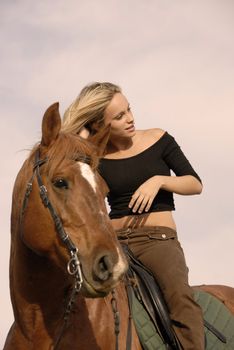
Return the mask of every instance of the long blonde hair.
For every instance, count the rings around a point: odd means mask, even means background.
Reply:
[[[83,127],[86,127],[91,134],[96,132],[93,127],[94,122],[96,126],[100,126],[104,125],[104,114],[105,110],[115,94],[121,92],[121,88],[117,85],[107,82],[95,82],[88,85],[83,88],[78,96],[65,112],[63,117],[63,121],[62,130],[66,132],[79,133]]]

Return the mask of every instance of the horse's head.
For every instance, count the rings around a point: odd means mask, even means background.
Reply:
[[[80,260],[81,266],[81,276],[83,280],[81,291],[85,296],[101,296],[109,292],[116,284],[126,269],[126,262],[109,220],[104,201],[105,184],[97,172],[98,158],[95,147],[87,141],[82,139],[78,136],[61,132],[61,120],[58,109],[58,104],[53,104],[45,113],[42,124],[42,136],[41,143],[35,147],[26,163],[25,174],[30,169],[32,179],[31,194],[26,195],[23,205],[23,212],[21,220],[21,239],[28,248],[39,256],[50,258],[51,264],[55,264],[65,271],[69,260],[72,260],[69,266],[70,270],[76,270]],[[96,138],[96,142],[100,144],[105,135],[103,134]],[[76,247],[78,251],[79,262],[76,256]],[[42,193],[40,197],[39,187]]]

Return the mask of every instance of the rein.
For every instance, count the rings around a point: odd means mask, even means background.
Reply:
[[[67,264],[67,270],[69,274],[74,277],[74,283],[69,300],[64,313],[63,319],[64,321],[59,334],[55,343],[54,349],[58,346],[68,321],[69,316],[71,312],[75,299],[80,290],[82,286],[83,280],[80,261],[78,255],[78,249],[72,241],[64,229],[60,218],[56,212],[48,197],[47,193],[47,189],[42,180],[40,172],[40,167],[47,162],[48,158],[40,159],[40,152],[38,148],[35,154],[35,162],[33,168],[33,174],[31,178],[27,184],[21,212],[21,221],[22,219],[28,203],[28,200],[32,190],[32,186],[35,175],[36,176],[39,189],[40,196],[43,203],[45,207],[49,209],[51,215],[55,225],[58,235],[61,240],[65,245],[70,255],[70,259]],[[81,159],[84,161],[84,158]]]
[[[117,300],[115,296],[115,292],[116,291],[112,290],[112,295],[111,304],[114,317],[115,333],[115,338],[116,340],[115,345],[115,349],[118,350],[119,348],[119,338],[118,338],[120,331],[120,320],[118,308],[117,304]]]
[[[65,245],[70,255],[70,259],[67,264],[67,271],[69,275],[73,276],[74,282],[70,297],[65,310],[63,318],[63,323],[60,330],[59,334],[55,342],[54,349],[58,346],[64,332],[74,303],[77,295],[82,287],[83,281],[81,265],[78,255],[78,249],[68,235],[64,229],[61,220],[49,199],[47,189],[42,180],[40,172],[40,167],[48,161],[48,158],[40,159],[40,151],[38,147],[35,154],[35,161],[33,167],[33,174],[26,186],[26,190],[23,202],[20,218],[21,222],[24,215],[32,189],[33,181],[36,175],[40,195],[42,202],[46,208],[48,208],[53,219],[58,235],[61,240]],[[120,323],[119,317],[119,313],[117,307],[117,301],[115,297],[115,293],[116,292],[112,291],[112,297],[111,301],[112,309],[114,317],[115,328],[116,344],[116,350],[120,349],[119,348],[118,339]],[[79,155],[79,161],[89,164],[90,162],[90,157],[83,155]]]

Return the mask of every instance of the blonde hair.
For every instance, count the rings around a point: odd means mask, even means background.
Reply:
[[[105,110],[115,94],[117,93],[121,93],[121,88],[114,84],[107,82],[95,82],[88,85],[83,88],[78,96],[72,104],[68,108],[65,112],[63,117],[63,121],[62,130],[66,132],[79,133],[83,127],[86,127],[92,134],[96,132],[93,127],[94,122],[98,126],[104,125],[104,114]]]

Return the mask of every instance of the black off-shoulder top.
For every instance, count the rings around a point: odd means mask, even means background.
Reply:
[[[106,182],[109,188],[109,192],[107,197],[110,208],[109,218],[119,218],[128,215],[139,215],[133,212],[128,206],[133,194],[141,184],[151,177],[158,175],[171,176],[171,169],[176,176],[191,175],[198,179],[201,182],[200,178],[193,168],[190,163],[173,137],[166,131],[158,141],[143,151],[136,155],[127,158],[113,159],[101,158],[99,166],[99,172]],[[174,202],[173,193],[165,190],[159,190],[150,208],[149,212],[169,211],[175,210],[175,206]]]

